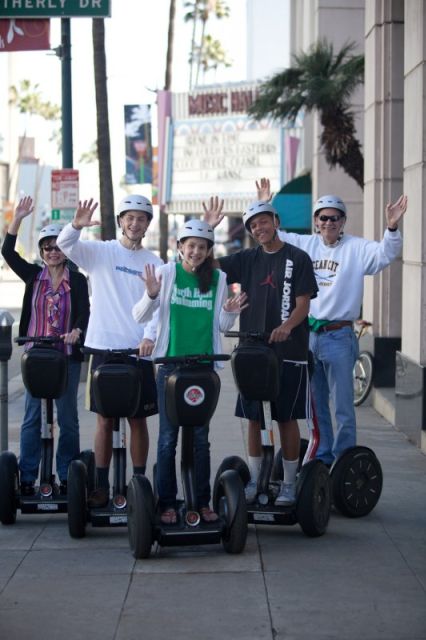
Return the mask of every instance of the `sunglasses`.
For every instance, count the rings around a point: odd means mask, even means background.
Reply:
[[[53,252],[51,251],[61,252],[60,248],[59,247],[55,245],[56,246],[46,246],[42,247],[43,251],[47,252],[48,253]]]
[[[343,218],[344,216],[339,215],[329,216],[323,215],[319,215],[318,218],[321,222],[328,222],[326,221],[333,222],[337,222]]]

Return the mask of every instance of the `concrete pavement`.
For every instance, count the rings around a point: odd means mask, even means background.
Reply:
[[[382,496],[374,511],[367,518],[351,520],[333,512],[327,533],[322,538],[308,539],[297,525],[290,527],[250,526],[246,550],[239,556],[227,555],[220,545],[200,547],[154,548],[149,560],[134,560],[129,551],[126,529],[89,528],[83,540],[70,539],[65,515],[18,516],[15,526],[0,526],[0,637],[10,640],[75,640],[85,637],[95,640],[150,640],[200,638],[207,640],[300,640],[313,637],[322,640],[423,640],[426,636],[426,457],[369,406],[357,408],[359,442],[374,449],[383,466],[384,484]],[[213,474],[224,456],[231,453],[246,456],[246,426],[233,416],[235,390],[229,363],[225,364],[218,408],[211,425],[212,461]],[[23,406],[22,388],[19,377],[12,380],[9,411],[9,447],[16,452]],[[82,449],[92,446],[94,417],[84,409],[84,382],[79,392]],[[150,419],[151,448],[148,465],[150,476],[156,449],[157,417]]]

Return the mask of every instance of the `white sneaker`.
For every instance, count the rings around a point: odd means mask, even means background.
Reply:
[[[247,484],[245,488],[245,494],[246,502],[247,504],[251,504],[255,501],[257,494],[257,481],[254,481],[250,480]]]
[[[287,484],[281,481],[281,486],[280,491],[276,499],[274,504],[278,506],[284,506],[294,504],[296,501],[296,488],[295,483]]]

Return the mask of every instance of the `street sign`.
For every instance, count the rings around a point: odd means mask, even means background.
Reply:
[[[52,170],[51,175],[51,204],[52,210],[74,209],[78,206],[79,196],[79,174],[78,170],[70,169],[62,169],[60,170]]]
[[[35,18],[57,17],[61,18],[68,17],[91,17],[95,18],[108,17],[111,15],[111,0],[0,0],[0,18],[20,18],[24,19]]]
[[[51,218],[52,222],[56,222],[65,224],[72,221],[74,217],[75,211],[74,209],[52,209]]]

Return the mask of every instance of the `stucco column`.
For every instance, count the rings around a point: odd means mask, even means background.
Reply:
[[[426,450],[426,393],[425,389],[426,355],[426,221],[425,213],[426,197],[426,141],[425,132],[426,110],[426,2],[422,0],[410,0],[405,2],[404,87],[405,112],[404,117],[404,189],[408,196],[409,202],[404,232],[402,291],[402,344],[401,351],[398,355],[396,373],[396,416],[398,421],[409,435]]]
[[[364,237],[381,241],[386,225],[384,211],[387,203],[396,200],[403,192],[403,101],[404,83],[403,70],[404,0],[376,0],[365,3],[365,136],[364,140],[365,160],[364,219]],[[373,322],[374,336],[389,337],[399,337],[401,333],[401,260],[399,260],[373,278],[366,278],[363,311],[364,318]]]

